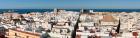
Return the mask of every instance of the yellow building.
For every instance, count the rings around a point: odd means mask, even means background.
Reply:
[[[8,29],[8,31],[6,35],[7,38],[40,38],[40,34],[28,32],[23,31],[14,29]]]

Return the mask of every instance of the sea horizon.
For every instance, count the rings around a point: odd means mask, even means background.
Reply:
[[[15,12],[21,14],[33,12],[38,12],[42,13],[47,12],[53,12],[54,9],[0,9],[0,13],[4,13],[9,11],[9,10],[13,12]],[[140,12],[140,9],[83,9],[86,10],[93,10],[95,12]],[[79,12],[80,12],[81,9],[68,9],[66,8],[62,10],[70,11]]]

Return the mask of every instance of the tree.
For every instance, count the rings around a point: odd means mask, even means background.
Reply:
[[[36,30],[36,32],[40,32],[41,34],[42,31],[46,31],[45,30],[43,27],[39,26]]]
[[[47,33],[43,33],[41,36],[41,38],[50,38],[51,36],[46,32]]]
[[[67,33],[71,32],[70,31],[70,29],[67,29]]]

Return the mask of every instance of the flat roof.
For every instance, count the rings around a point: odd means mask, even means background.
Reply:
[[[23,33],[31,35],[40,36],[42,36],[38,33],[33,33],[24,31],[13,29],[8,29],[11,30]]]

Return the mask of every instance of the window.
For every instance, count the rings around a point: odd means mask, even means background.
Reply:
[[[15,33],[15,36],[17,36],[17,33]]]
[[[26,36],[26,38],[29,38],[29,36]]]

